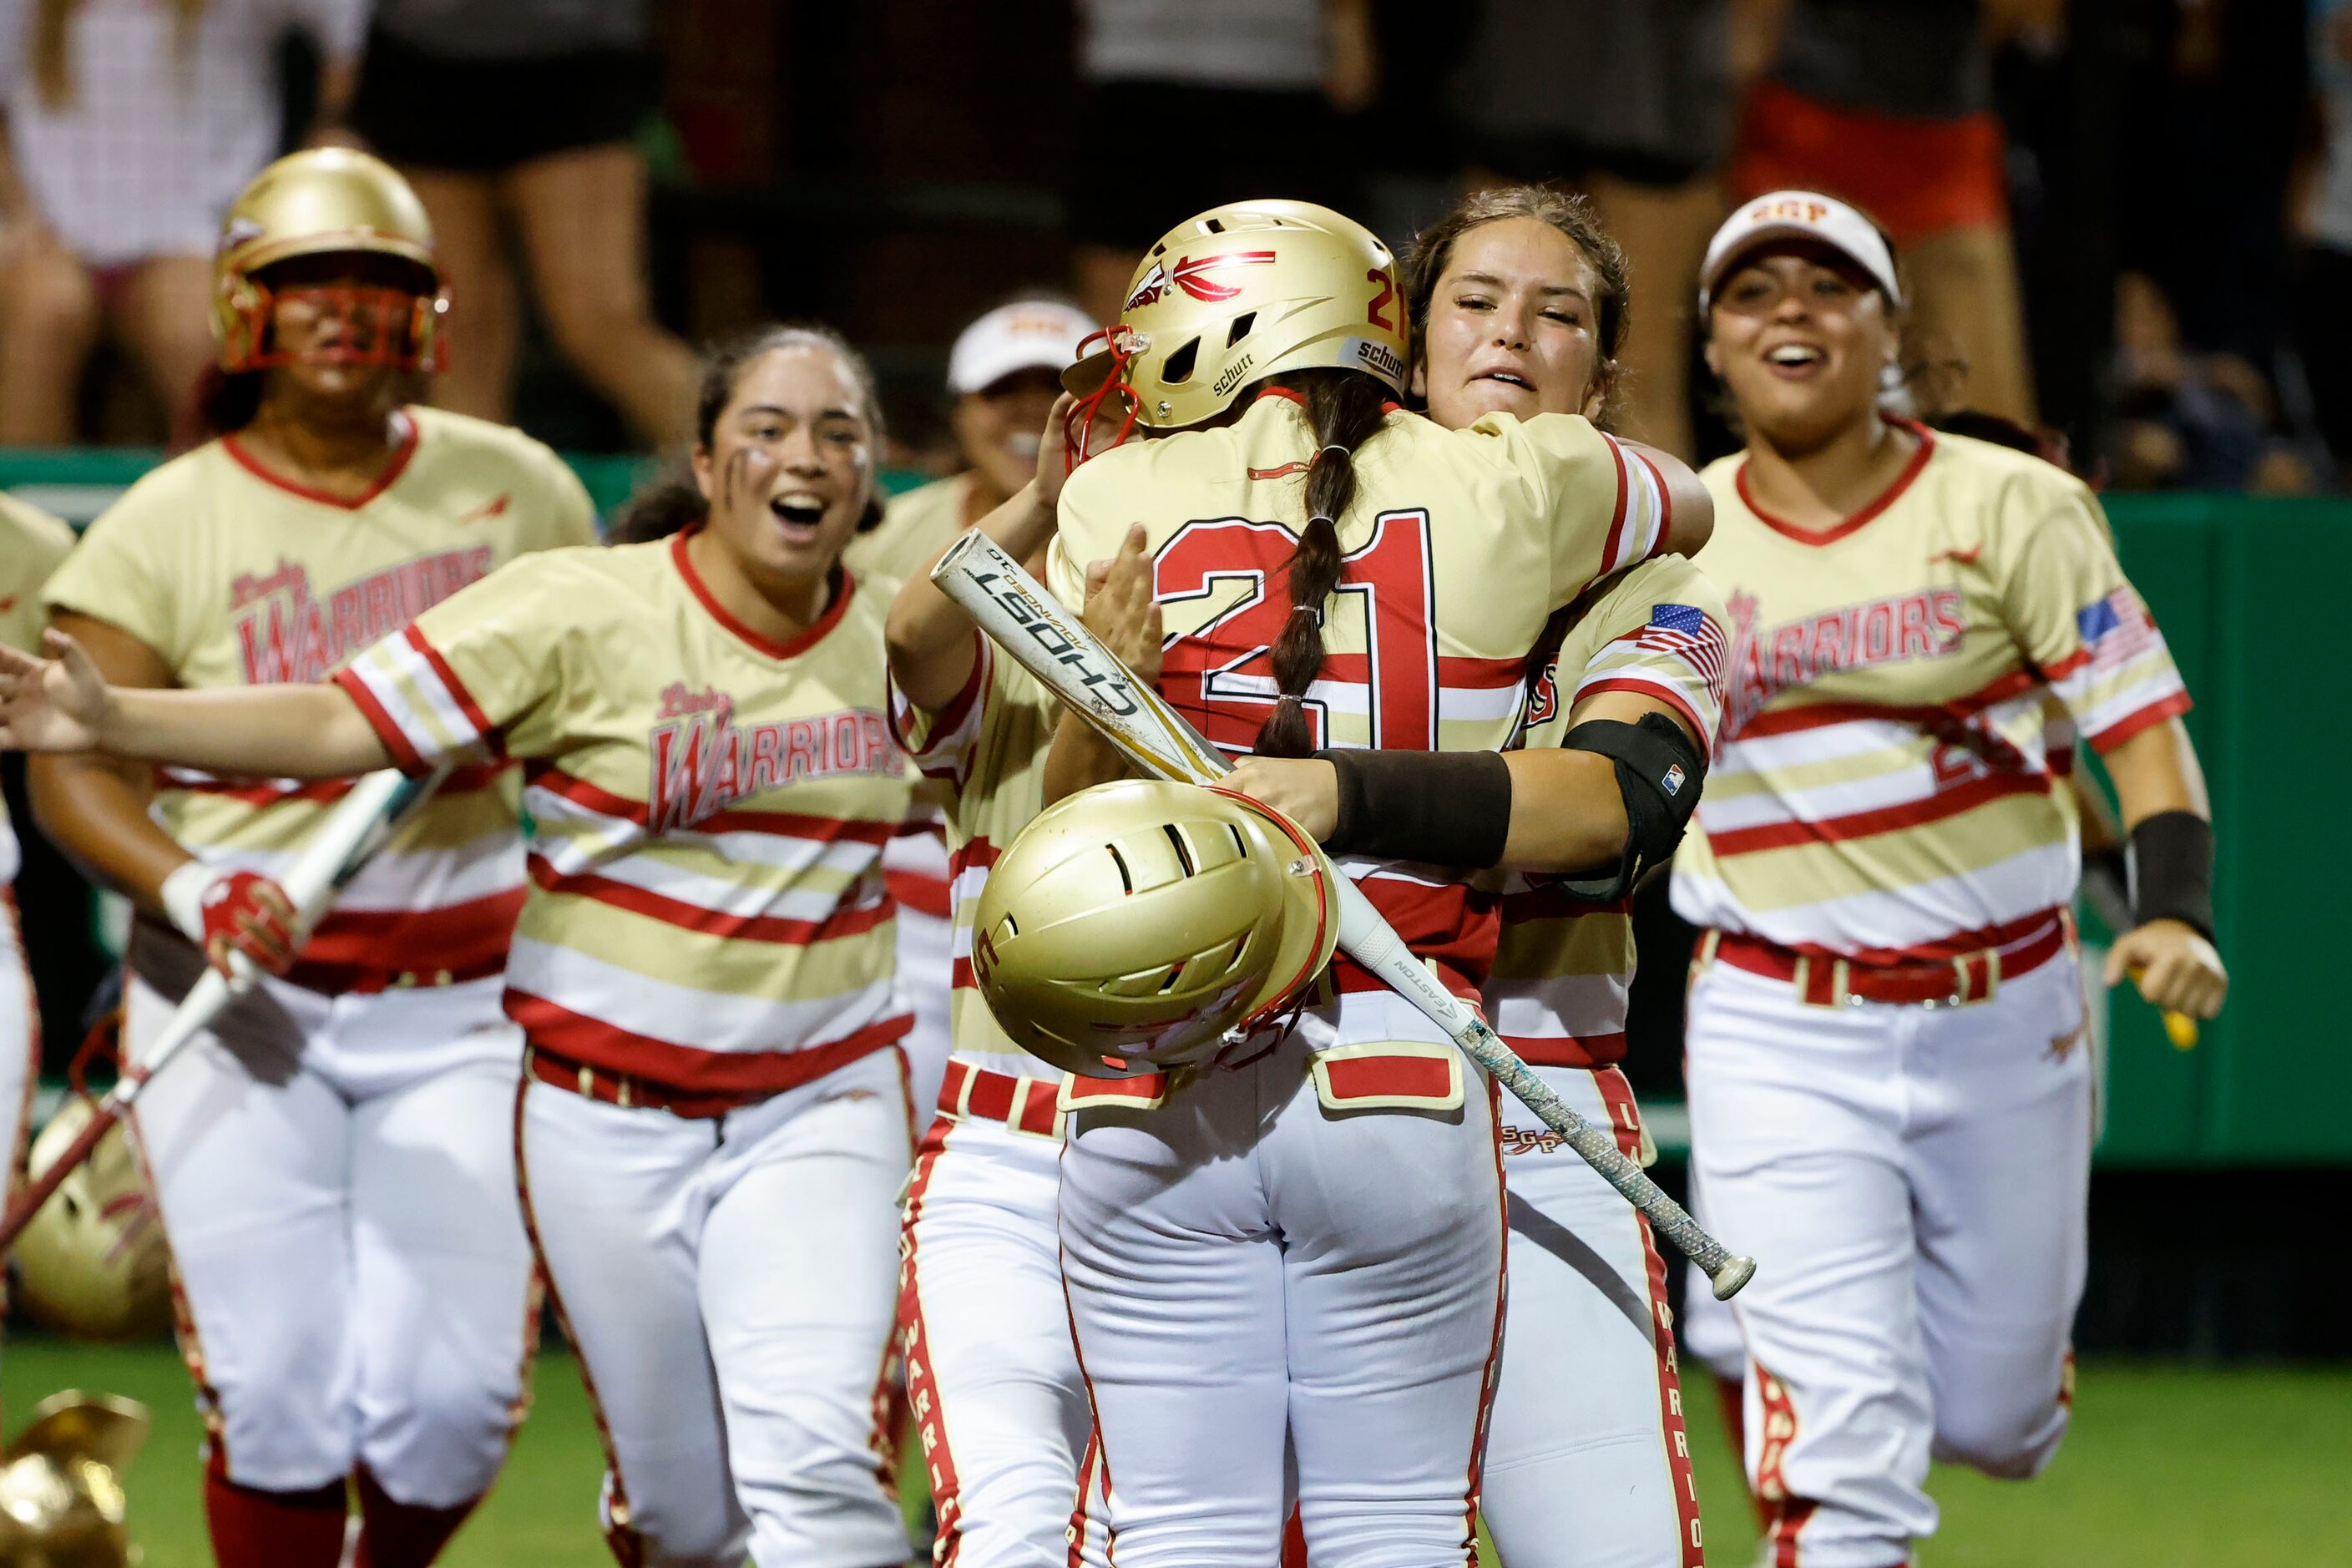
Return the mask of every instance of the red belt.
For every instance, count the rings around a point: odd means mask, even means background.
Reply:
[[[2066,946],[2070,931],[2063,914],[2053,914],[2046,923],[2002,947],[1980,949],[1948,959],[1906,961],[1883,964],[1865,963],[1829,955],[1801,953],[1750,935],[1708,931],[1702,939],[1695,960],[1699,966],[1717,959],[1743,971],[1794,984],[1801,1004],[1830,1007],[1849,1000],[1931,1005],[1965,1005],[1991,999],[2004,977],[2015,979],[2042,965]]]
[[[715,1119],[772,1097],[773,1090],[688,1091],[644,1079],[581,1063],[533,1046],[525,1050],[525,1070],[539,1081],[592,1100],[626,1109],[653,1109],[688,1119]]]
[[[947,1065],[939,1104],[940,1113],[960,1118],[977,1118],[1003,1123],[1013,1131],[1057,1140],[1063,1136],[1062,1114],[1058,1107],[1059,1082],[978,1068],[952,1057]]]

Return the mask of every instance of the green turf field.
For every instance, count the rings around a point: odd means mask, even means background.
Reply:
[[[2352,1561],[2352,1368],[2216,1370],[2096,1363],[2082,1369],[2074,1429],[2054,1467],[2040,1482],[2018,1487],[1940,1469],[1931,1486],[1944,1510],[1945,1529],[1923,1558],[1927,1568],[2305,1568]],[[156,1415],[157,1432],[129,1478],[132,1523],[151,1568],[200,1568],[207,1563],[198,1501],[197,1426],[182,1367],[166,1345],[100,1351],[27,1335],[10,1342],[0,1363],[0,1393],[13,1427],[42,1396],[68,1385],[127,1394],[146,1402]],[[453,1568],[604,1568],[608,1562],[593,1521],[599,1452],[576,1372],[568,1355],[548,1355],[539,1366],[536,1405],[499,1488],[444,1559]],[[1691,1389],[1691,1418],[1711,1561],[1720,1568],[1744,1568],[1754,1537],[1737,1471],[1707,1389]]]

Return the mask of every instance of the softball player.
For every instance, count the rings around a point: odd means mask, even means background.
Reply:
[[[1549,1130],[1520,1111],[1501,1134],[1509,1210],[1511,1299],[1486,1462],[1483,1512],[1501,1556],[1515,1568],[1571,1563],[1591,1568],[1685,1568],[1701,1561],[1701,1540],[1661,1257],[1644,1220]],[[1462,429],[1487,412],[1603,415],[1613,390],[1629,305],[1624,256],[1579,198],[1525,185],[1474,194],[1419,237],[1404,265],[1404,289],[1415,328],[1414,389],[1436,424]],[[1500,944],[1484,993],[1487,1016],[1510,1046],[1589,1121],[1612,1126],[1630,1156],[1646,1146],[1633,1093],[1619,1069],[1634,959],[1630,898],[1580,899],[1558,879],[1513,875],[1503,888]],[[1719,593],[1688,561],[1666,557],[1640,563],[1594,589],[1552,631],[1537,660],[1520,744],[1549,747],[1587,720],[1660,714],[1679,723],[1703,752],[1714,745],[1729,620]]]
[[[172,1245],[182,1295],[182,1342],[207,1424],[206,1505],[215,1552],[226,1565],[333,1564],[343,1545],[346,1479],[356,1471],[368,1553],[376,1564],[428,1562],[496,1476],[522,1409],[536,1305],[507,1134],[521,1043],[497,1004],[523,877],[511,779],[488,758],[461,769],[349,889],[290,966],[278,873],[344,788],[288,780],[230,754],[201,771],[80,756],[40,760],[32,771],[35,802],[51,836],[133,900],[124,1046],[137,1059],[205,966],[237,948],[278,974],[233,1007],[142,1095],[132,1122]],[[219,372],[207,408],[224,435],[147,475],[95,523],[45,590],[53,618],[118,686],[240,689],[312,681],[419,612],[521,553],[593,539],[588,497],[554,454],[515,432],[404,403],[440,357],[441,294],[424,213],[400,176],[371,157],[338,150],[295,154],[258,174],[227,216],[216,260]]]
[[[2095,1077],[2070,916],[2078,858],[2064,785],[2078,732],[2106,760],[2135,847],[2137,928],[2117,938],[2106,979],[2134,971],[2148,1001],[2205,1018],[2219,1009],[2227,982],[2210,941],[2212,845],[2200,768],[2179,719],[2189,701],[2158,627],[2119,570],[2096,502],[2084,484],[2037,458],[1879,415],[1883,368],[1895,363],[1901,287],[1885,241],[1861,213],[1812,192],[1780,192],[1746,205],[1714,237],[1702,270],[1708,361],[1737,405],[1748,447],[1706,470],[1722,521],[1701,563],[1726,591],[1735,623],[1721,758],[1674,875],[1674,904],[1704,931],[1689,1004],[1686,1056],[1697,1187],[1710,1221],[1757,1256],[1757,1280],[1735,1303],[1747,1351],[1746,1467],[1769,1515],[1772,1561],[1812,1568],[1888,1568],[1936,1527],[1922,1484],[1932,1455],[2000,1477],[2028,1478],[2049,1462],[2067,1423],[2070,1326],[2083,1284]]]
[[[1059,390],[1056,377],[1093,326],[1076,309],[1050,299],[1019,300],[989,310],[964,329],[950,351],[948,385],[955,399],[950,418],[967,470],[893,498],[877,526],[854,537],[843,559],[859,576],[898,582],[918,578],[955,537],[1028,489],[1039,471],[1040,430]],[[940,1096],[952,1038],[953,899],[940,785],[918,788],[915,812],[885,853],[886,875],[898,907],[898,972],[916,1020],[907,1042],[915,1105],[926,1122]],[[1056,453],[1053,464],[1056,485],[1062,468]]]
[[[957,896],[953,1001],[956,1037],[935,1121],[919,1153],[903,1229],[900,1320],[909,1388],[939,1521],[937,1560],[972,1568],[1067,1563],[1073,1505],[1093,1429],[1060,1279],[1055,1201],[1065,1119],[1057,1100],[1063,1073],[1021,1049],[1002,1031],[973,983],[972,932],[980,891],[1003,849],[1044,805],[1045,768],[1060,704],[928,581],[928,560],[911,572],[890,616],[894,725],[920,767],[950,790],[946,816]],[[1038,559],[1053,532],[1065,464],[1057,406],[1032,483],[978,525],[1015,557]],[[1106,621],[1098,605],[1088,624],[1146,676],[1157,670],[1159,625],[1148,607]],[[1129,555],[1130,574],[1147,576],[1139,553]]]
[[[38,1006],[23,952],[21,924],[13,887],[22,855],[4,802],[0,800],[0,901],[5,904],[5,919],[0,919],[0,1136],[10,1152],[9,1183],[24,1166],[32,1096],[39,1070],[40,1034]],[[73,534],[68,524],[0,491],[0,645],[31,652],[38,647],[43,621],[40,590],[73,544]]]
[[[1253,756],[1231,781],[1318,837],[1447,984],[1475,999],[1494,949],[1494,902],[1444,868],[1507,865],[1578,870],[1622,858],[1630,834],[1614,758],[1581,747],[1499,757],[1524,708],[1525,657],[1550,614],[1592,581],[1706,529],[1707,503],[1680,466],[1601,435],[1580,417],[1492,416],[1449,433],[1395,406],[1407,371],[1402,305],[1387,249],[1349,219],[1306,204],[1269,201],[1216,209],[1177,227],[1145,258],[1105,348],[1065,378],[1086,396],[1075,436],[1087,449],[1116,399],[1131,421],[1181,432],[1094,457],[1064,489],[1050,575],[1066,603],[1139,519],[1168,630],[1160,688],[1212,741]],[[1110,1529],[1120,1563],[1271,1561],[1280,1544],[1288,1440],[1307,1553],[1318,1564],[1463,1563],[1471,1550],[1486,1410],[1502,1326],[1503,1211],[1492,1092],[1427,1020],[1343,960],[1291,1031],[1221,1070],[1174,1087],[1159,1076],[1075,1082],[1060,1207],[1066,1281],[1102,1445]],[[1672,745],[1695,776],[1703,759],[1664,721],[1624,743]]]
[[[525,1214],[598,1409],[608,1456],[604,1519],[623,1563],[869,1568],[905,1557],[881,1412],[893,1310],[892,1223],[911,1144],[881,847],[907,812],[904,759],[887,731],[881,606],[837,565],[841,547],[872,502],[877,416],[864,364],[828,332],[778,328],[715,360],[698,399],[695,508],[658,495],[656,516],[706,515],[672,538],[532,557],[497,573],[365,648],[327,685],[181,695],[112,689],[62,639],[60,664],[15,659],[9,744],[100,748],[184,764],[320,777],[488,752],[521,760],[535,832],[503,1004],[526,1037],[524,1092],[509,1102]]]

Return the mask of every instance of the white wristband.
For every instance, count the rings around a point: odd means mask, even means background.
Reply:
[[[167,875],[159,890],[160,900],[175,929],[201,948],[205,941],[204,894],[218,877],[215,869],[199,859],[190,859]]]

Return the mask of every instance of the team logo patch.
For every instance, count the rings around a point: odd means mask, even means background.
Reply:
[[[1685,770],[1678,764],[1670,764],[1669,768],[1661,780],[1661,786],[1669,796],[1677,796],[1685,778]]]
[[[1225,268],[1240,266],[1271,265],[1276,258],[1273,250],[1217,253],[1199,258],[1181,257],[1168,268],[1156,261],[1139,281],[1122,308],[1122,314],[1157,302],[1172,284],[1192,298],[1203,302],[1221,302],[1237,298],[1242,291],[1240,285],[1221,281],[1212,275]]]

